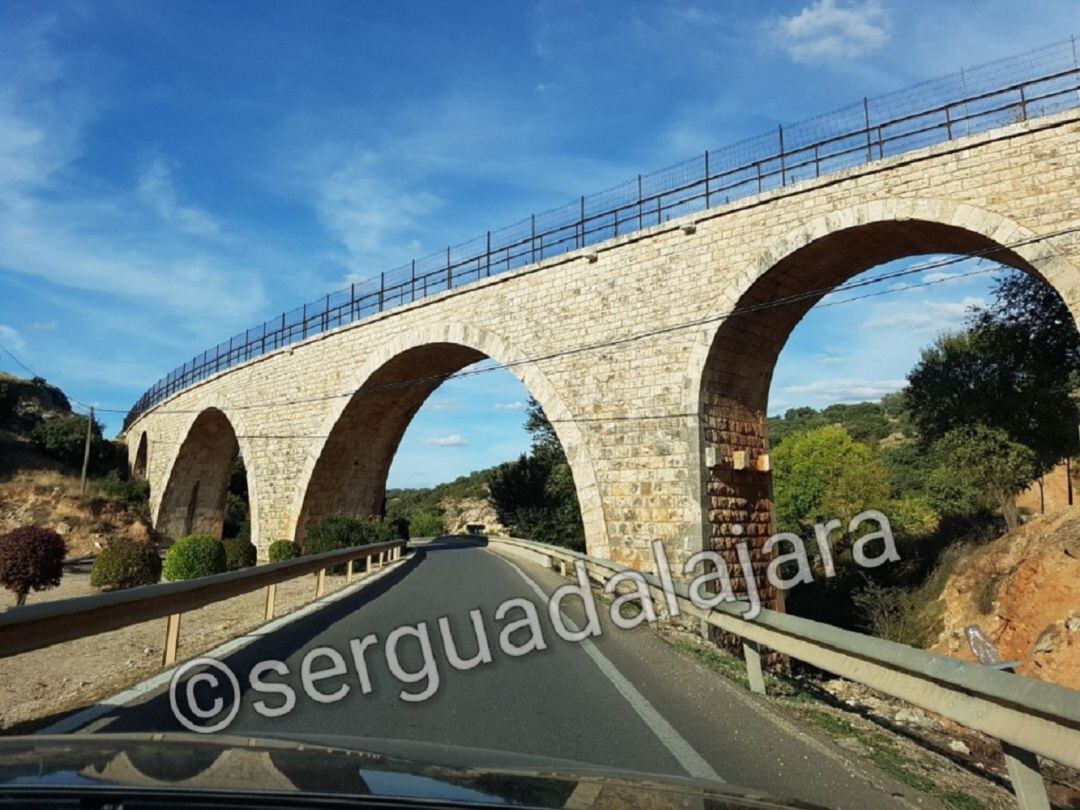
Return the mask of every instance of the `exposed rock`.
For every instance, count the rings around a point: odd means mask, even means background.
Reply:
[[[443,510],[444,523],[447,532],[453,534],[462,534],[467,533],[469,525],[481,525],[485,527],[483,531],[488,534],[506,534],[506,529],[499,522],[494,508],[486,498],[465,498],[455,499],[447,498],[440,501],[439,505]]]
[[[1033,647],[1033,653],[1052,653],[1059,634],[1058,629],[1056,625],[1050,625],[1044,629],[1037,638]]]
[[[932,728],[938,725],[936,720],[926,714],[922,709],[905,707],[897,711],[894,716],[894,721],[899,724],[904,725],[908,725],[920,728]]]
[[[969,747],[964,742],[957,740],[950,741],[948,746],[950,750],[956,753],[964,755],[969,755],[971,752]]]

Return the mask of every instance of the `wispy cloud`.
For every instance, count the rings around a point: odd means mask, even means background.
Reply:
[[[220,229],[218,222],[210,214],[196,207],[178,204],[178,194],[172,170],[161,158],[156,158],[144,167],[138,182],[138,194],[163,221],[173,223],[184,232],[201,236],[216,235]]]
[[[889,307],[881,314],[864,321],[859,328],[863,330],[901,330],[923,337],[932,337],[938,334],[961,326],[973,308],[985,306],[985,299],[975,296],[966,296],[960,301],[923,302],[917,307]]]
[[[463,447],[468,445],[469,443],[461,434],[454,433],[445,436],[419,440],[421,445],[433,447]]]
[[[436,412],[450,412],[462,410],[462,404],[455,399],[444,397],[437,397],[424,404],[424,408]]]
[[[778,18],[770,32],[793,59],[799,62],[852,59],[872,53],[888,41],[888,17],[879,0],[864,0],[860,2],[841,3],[836,0],[818,0],[792,16]]]
[[[27,346],[25,341],[17,329],[5,324],[0,324],[0,340],[7,349],[14,352],[21,352],[25,350]]]
[[[517,401],[502,403],[496,403],[492,406],[495,411],[507,412],[510,411],[519,411],[523,410],[527,407],[527,403],[521,400]]]
[[[905,386],[907,381],[900,379],[879,380],[861,379],[830,379],[816,381],[812,383],[786,386],[783,390],[785,394],[811,395],[817,400],[827,403],[851,402],[878,399]]]

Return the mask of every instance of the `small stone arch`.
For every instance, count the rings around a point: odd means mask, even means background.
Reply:
[[[135,457],[132,464],[131,473],[133,478],[140,480],[144,480],[148,478],[149,463],[149,440],[147,431],[142,431],[139,436]]]
[[[767,246],[739,277],[725,307],[742,313],[702,329],[691,353],[685,395],[699,422],[690,457],[698,459],[698,471],[690,471],[702,509],[702,547],[717,550],[727,558],[735,580],[739,569],[733,552],[737,542],[748,539],[759,591],[765,600],[776,607],[779,598],[762,575],[766,562],[758,549],[773,530],[771,475],[756,470],[756,457],[768,450],[765,426],[769,390],[776,361],[797,323],[825,294],[851,277],[888,261],[926,253],[981,255],[1039,277],[1057,289],[1076,317],[1080,316],[1080,277],[1075,266],[1059,255],[1053,244],[1038,239],[1035,231],[1000,215],[964,204],[932,199],[899,199],[875,201],[826,214],[810,221]],[[705,457],[709,448],[721,462],[738,450],[747,453],[748,469],[736,470],[729,463],[706,468]],[[762,308],[762,303],[787,299],[785,306]]]
[[[216,400],[202,402],[194,409],[180,433],[181,438],[164,477],[160,497],[150,501],[156,531],[174,539],[190,533],[206,533],[221,538],[225,500],[232,466],[238,454],[244,458],[248,485],[248,498],[251,515],[252,543],[258,544],[258,510],[256,470],[250,445],[250,438],[243,426],[244,422],[235,410]]]
[[[545,374],[521,352],[493,332],[470,325],[446,323],[411,329],[396,336],[367,358],[346,387],[355,394],[335,402],[323,420],[318,435],[324,438],[311,448],[296,486],[291,513],[290,535],[297,538],[315,517],[339,508],[360,515],[376,513],[381,506],[387,471],[404,431],[429,394],[450,374],[472,363],[489,358],[510,369],[545,410],[564,449],[577,490],[589,553],[607,557],[608,540],[595,474],[583,433]],[[369,426],[371,442],[360,455],[347,448],[349,437],[362,420]],[[336,476],[323,476],[319,469],[356,470],[351,481],[353,488],[346,498],[341,490],[347,485],[339,479],[333,490],[326,485]],[[424,384],[392,385],[407,370],[408,380],[422,379]],[[368,409],[355,404],[367,389]]]

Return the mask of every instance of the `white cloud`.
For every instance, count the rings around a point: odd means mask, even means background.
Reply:
[[[138,192],[143,201],[165,222],[174,223],[184,232],[201,236],[216,235],[221,228],[212,216],[199,208],[180,205],[172,170],[162,159],[158,158],[149,163],[143,170],[139,177]]]
[[[0,323],[0,340],[7,349],[14,352],[19,352],[24,351],[27,347],[25,341],[14,327]]]
[[[864,0],[860,2],[841,3],[837,0],[818,0],[792,16],[779,18],[772,32],[793,60],[800,62],[848,59],[862,56],[880,48],[888,39],[888,17],[879,0]]]
[[[27,324],[26,328],[28,331],[43,332],[55,331],[58,327],[58,322],[55,320],[51,320],[47,321],[37,321]]]
[[[855,378],[839,379],[821,380],[806,384],[789,385],[782,390],[787,394],[810,395],[820,401],[831,403],[863,401],[880,399],[884,395],[903,388],[906,384],[906,380],[874,380]]]
[[[438,447],[462,447],[468,445],[468,441],[460,434],[454,433],[445,436],[421,440],[420,444],[427,446]]]
[[[216,232],[218,223],[202,210],[180,204],[170,171],[162,160],[148,165],[135,189],[117,187],[84,175],[79,165],[88,131],[100,114],[98,98],[108,98],[108,89],[97,86],[93,71],[81,70],[76,52],[62,51],[52,42],[57,30],[56,19],[43,18],[0,32],[0,71],[8,78],[0,92],[0,268],[67,288],[108,294],[118,310],[152,307],[156,318],[180,318],[187,334],[222,337],[223,322],[238,330],[264,308],[263,286],[258,274],[225,253],[206,251],[204,239],[194,243],[191,237]]]
[[[432,411],[441,412],[458,411],[462,410],[462,405],[456,400],[444,397],[432,400],[424,406]]]
[[[985,306],[985,299],[974,296],[967,296],[958,302],[922,302],[915,308],[887,308],[885,313],[866,320],[859,327],[863,330],[902,330],[924,337],[933,337],[941,333],[961,326],[972,308]]]
[[[527,403],[521,400],[517,401],[502,403],[495,403],[493,406],[493,410],[498,411],[519,411],[523,410],[527,407]]]
[[[850,359],[844,356],[825,351],[817,353],[814,358],[819,364],[826,365],[837,365],[846,363]]]

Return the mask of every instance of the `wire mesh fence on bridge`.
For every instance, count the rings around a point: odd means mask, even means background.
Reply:
[[[1075,38],[870,99],[712,151],[627,182],[430,255],[275,317],[206,351],[169,373],[141,396],[125,418],[125,428],[143,412],[185,388],[223,370],[315,335],[393,308],[689,214],[935,144],[1080,106],[1080,68]]]

